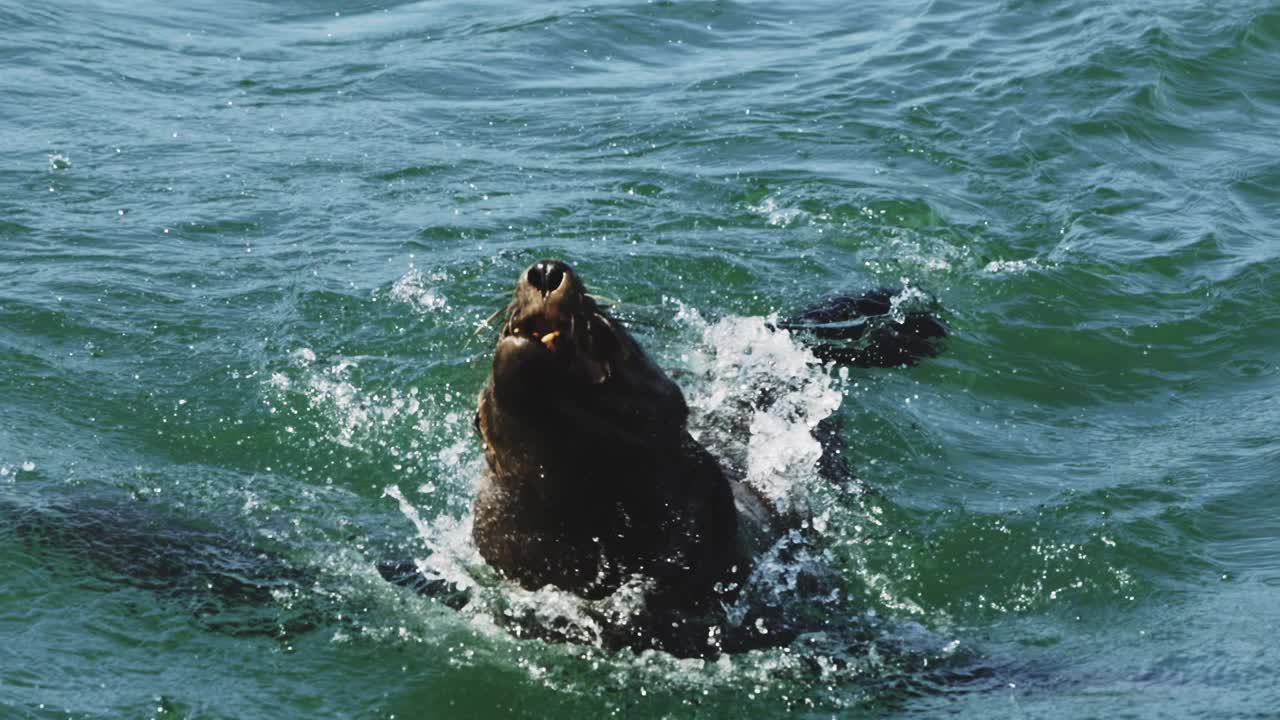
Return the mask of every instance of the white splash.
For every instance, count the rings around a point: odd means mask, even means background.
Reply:
[[[429,522],[423,519],[415,506],[406,498],[397,485],[391,484],[384,489],[384,495],[396,500],[403,515],[412,523],[429,555],[414,560],[418,571],[428,578],[439,578],[450,582],[460,589],[470,589],[477,586],[471,568],[482,561],[470,540],[471,528],[470,518],[457,519],[444,515],[434,518]]]
[[[0,465],[0,478],[11,482],[15,481],[20,473],[33,473],[38,468],[34,462],[27,460],[16,466],[4,465]]]
[[[905,276],[898,278],[902,288],[890,298],[889,318],[894,322],[901,323],[905,321],[908,312],[919,307],[927,307],[934,302],[930,295],[911,284],[911,279]]]
[[[358,364],[344,360],[320,373],[309,376],[307,383],[307,396],[313,405],[329,405],[340,424],[332,438],[343,446],[353,447],[356,434],[363,429],[390,422],[403,407],[403,398],[394,398],[391,404],[381,404],[366,396],[350,379],[350,370]]]
[[[775,198],[767,196],[761,200],[759,205],[748,206],[748,211],[765,216],[770,226],[784,227],[790,225],[796,221],[809,218],[811,214],[799,208],[779,207]]]
[[[702,382],[685,390],[692,413],[691,428],[695,433],[716,436],[730,446],[724,448],[708,442],[713,453],[728,455],[727,463],[744,462],[745,479],[783,509],[790,508],[807,496],[811,481],[817,480],[817,468],[823,449],[812,433],[819,423],[836,411],[844,398],[840,379],[832,376],[807,348],[795,341],[787,331],[775,329],[776,317],[727,317],[710,324],[695,311],[681,304],[677,318],[699,331],[702,336],[686,357],[690,369]]]
[[[993,274],[1002,273],[1023,273],[1040,266],[1038,260],[1034,258],[1024,260],[995,260],[990,262],[983,268],[984,272]]]
[[[416,268],[412,267],[390,287],[389,295],[392,299],[408,304],[416,311],[423,314],[442,311],[448,308],[448,300],[439,290],[439,285],[448,279],[448,274],[439,271],[428,274]]]
[[[274,371],[264,380],[264,401],[272,413],[281,415],[283,432],[304,442],[315,444],[317,435],[324,441],[377,458],[390,458],[392,468],[402,479],[419,484],[429,479],[439,484],[442,478],[457,479],[466,486],[455,488],[461,493],[470,491],[470,479],[478,475],[478,447],[469,428],[473,401],[469,394],[456,392],[447,385],[425,392],[417,388],[367,388],[362,377],[360,362],[352,358],[320,358],[307,347],[290,353],[290,366]]]

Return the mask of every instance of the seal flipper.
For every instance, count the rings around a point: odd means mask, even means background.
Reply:
[[[408,588],[418,594],[432,598],[455,610],[460,610],[470,602],[470,593],[453,582],[440,578],[430,578],[421,571],[415,562],[404,560],[384,560],[378,562],[376,566],[379,573],[385,580],[395,585]]]
[[[912,366],[924,358],[939,355],[939,340],[947,336],[946,326],[930,311],[911,310],[901,314],[900,319],[894,318],[895,299],[903,295],[901,290],[881,288],[858,295],[841,295],[809,308],[793,317],[777,323],[777,328],[809,334],[821,342],[812,345],[813,353],[821,360],[857,367],[889,367]]]

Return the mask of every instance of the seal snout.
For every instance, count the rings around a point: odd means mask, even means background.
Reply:
[[[574,317],[582,312],[581,288],[570,266],[562,261],[548,259],[535,262],[518,278],[506,335],[524,336],[537,340],[548,350],[556,351],[560,338],[570,339],[575,324]]]

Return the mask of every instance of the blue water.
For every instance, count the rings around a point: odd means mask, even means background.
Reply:
[[[1280,7],[1268,2],[738,3],[718,2],[522,3],[0,3],[0,668],[0,716],[20,718],[545,717],[1271,717],[1280,705],[1275,634],[1280,624],[1280,364]],[[500,608],[572,607],[571,597],[517,593],[485,570],[466,538],[470,493],[483,468],[470,420],[492,347],[482,321],[503,304],[520,269],[544,255],[567,258],[684,386],[699,423],[743,390],[786,386],[792,413],[752,419],[744,444],[758,481],[808,498],[851,603],[827,622],[860,633],[860,644],[781,647],[708,662],[511,638],[494,623]],[[802,342],[769,330],[765,321],[836,293],[888,285],[925,290],[939,299],[952,334],[943,355],[912,369],[849,371],[814,366]],[[491,602],[462,614],[380,581],[373,560],[435,550],[439,570],[474,581]],[[232,597],[201,584],[224,548],[257,547],[290,567],[265,596]],[[808,422],[837,413],[859,492],[835,492],[815,476]]]

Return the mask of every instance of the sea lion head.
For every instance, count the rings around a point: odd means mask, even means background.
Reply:
[[[501,443],[489,429],[505,418],[536,427],[538,432],[554,428],[558,436],[583,438],[600,433],[627,438],[626,445],[668,440],[683,433],[688,411],[680,389],[646,355],[624,326],[588,294],[578,274],[564,261],[549,259],[536,262],[519,275],[497,342],[491,374],[482,399],[480,429],[487,441]]]
[[[522,394],[552,385],[561,391],[606,383],[626,360],[633,343],[617,322],[608,317],[596,301],[588,295],[579,277],[568,264],[558,260],[542,260],[530,266],[518,278],[497,345],[493,369],[493,382],[499,395]]]

